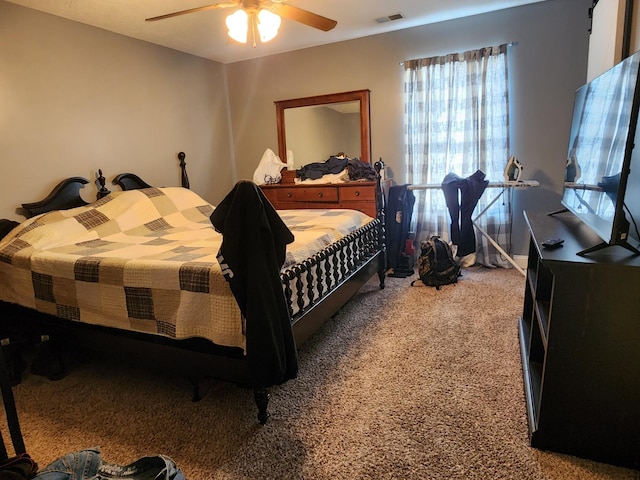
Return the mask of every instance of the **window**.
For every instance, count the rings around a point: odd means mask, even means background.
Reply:
[[[502,181],[505,167],[510,154],[507,55],[507,44],[463,53],[415,60],[405,61],[405,161],[407,182],[413,185],[416,202],[411,227],[419,241],[434,234],[449,240],[450,218],[442,191],[438,187],[449,172],[466,179],[479,170],[485,174],[486,179],[495,182]],[[510,250],[510,198],[508,206],[496,201],[478,221],[478,225],[506,250]],[[486,265],[507,266],[506,262],[483,236],[478,236],[476,247],[477,261]],[[500,189],[488,188],[478,202],[475,212],[482,211],[500,193]]]

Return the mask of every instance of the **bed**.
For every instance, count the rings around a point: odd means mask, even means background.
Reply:
[[[106,188],[104,175],[99,171],[97,201],[88,204],[80,197],[80,189],[90,182],[81,176],[65,179],[42,201],[22,204],[25,222],[0,221],[0,262],[0,311],[3,326],[21,329],[41,339],[66,339],[80,335],[85,345],[116,345],[121,353],[146,359],[150,364],[178,365],[193,381],[194,399],[199,399],[198,378],[213,377],[253,389],[260,424],[265,424],[268,418],[269,388],[296,376],[297,365],[294,351],[334,314],[376,273],[383,289],[385,276],[384,199],[378,178],[378,218],[372,219],[354,211],[278,211],[275,220],[285,223],[299,240],[288,245],[276,278],[278,285],[271,292],[259,277],[255,279],[266,310],[241,311],[231,279],[225,277],[225,262],[216,257],[223,252],[222,244],[238,243],[227,226],[221,236],[210,224],[230,196],[237,202],[239,185],[215,208],[190,190],[183,158],[181,157],[182,187],[153,187],[131,172],[115,176],[113,183],[121,188],[113,193]],[[251,186],[243,184],[253,201],[264,202],[257,186],[254,200]],[[282,297],[284,309],[268,308]],[[321,225],[329,219],[342,222]],[[61,224],[65,234],[59,234]]]

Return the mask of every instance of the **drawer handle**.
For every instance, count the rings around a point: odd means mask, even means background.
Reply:
[[[291,198],[292,197],[292,193],[291,192],[287,192],[287,198]]]
[[[355,197],[360,196],[360,192],[359,191],[355,191],[355,196],[357,196]]]
[[[323,197],[323,192],[318,192],[318,197],[321,198]]]

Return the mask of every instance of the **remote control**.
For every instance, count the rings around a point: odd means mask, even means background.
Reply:
[[[558,238],[551,238],[553,239],[549,239],[542,242],[542,246],[549,249],[554,248],[561,247],[564,241],[565,240]]]

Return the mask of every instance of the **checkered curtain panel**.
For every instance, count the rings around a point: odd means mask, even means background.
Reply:
[[[503,181],[503,173],[510,155],[507,56],[507,44],[467,52],[414,60],[404,61],[404,119],[406,180],[411,184],[440,184],[446,175],[451,172],[466,178],[478,170],[485,172],[487,181]],[[450,220],[443,192],[437,189],[417,190],[412,227],[418,240],[434,234],[449,239]],[[510,231],[510,203],[498,201],[477,221],[479,226],[490,233],[508,253],[511,247],[510,238],[504,233]],[[477,246],[476,251],[478,263],[491,266],[509,267],[510,265],[482,235],[476,235]],[[474,215],[481,211],[500,193],[500,189],[488,188],[478,203]]]

